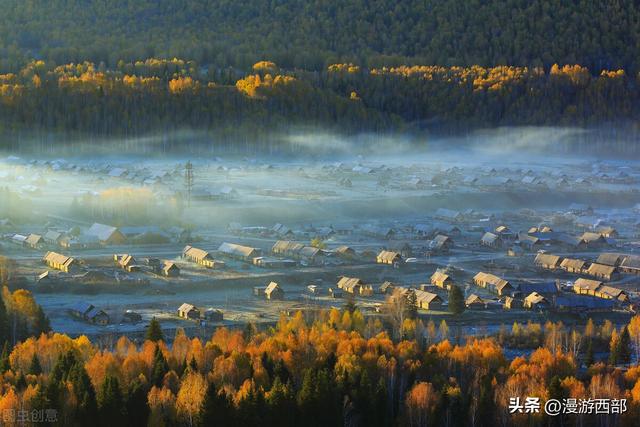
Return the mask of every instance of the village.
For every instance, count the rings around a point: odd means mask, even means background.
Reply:
[[[599,316],[624,320],[637,311],[640,298],[640,243],[639,198],[640,167],[602,162],[587,166],[578,163],[560,168],[456,164],[450,168],[434,162],[410,165],[358,160],[342,163],[295,164],[213,159],[198,162],[103,164],[48,160],[25,160],[14,157],[0,162],[0,187],[4,192],[5,209],[0,208],[0,254],[11,261],[13,282],[33,292],[57,331],[97,336],[141,333],[153,317],[169,329],[182,327],[194,334],[203,334],[220,325],[241,327],[248,323],[274,323],[283,314],[356,304],[368,316],[383,316],[390,298],[413,291],[421,318],[442,319],[468,327],[468,334],[523,320],[559,319],[569,323]],[[449,289],[454,285],[463,290],[466,312],[455,318],[448,309]],[[144,212],[140,212],[136,198],[144,198]]]

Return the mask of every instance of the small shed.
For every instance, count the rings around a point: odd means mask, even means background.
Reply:
[[[467,309],[474,310],[483,310],[486,308],[486,304],[484,300],[482,298],[475,294],[470,294],[465,301],[465,305]]]
[[[398,252],[393,251],[389,251],[383,250],[378,254],[376,258],[376,262],[380,264],[384,264],[393,265],[401,261],[402,257]]]
[[[445,273],[440,271],[435,271],[432,275],[430,279],[431,284],[439,287],[444,289],[448,289],[454,284],[453,280],[449,275]]]
[[[181,318],[188,319],[196,319],[200,318],[200,313],[199,309],[194,306],[194,305],[186,303],[183,303],[178,309],[178,314]]]
[[[224,316],[222,311],[218,309],[210,308],[209,308],[205,311],[204,316],[205,320],[212,322],[216,322],[223,321]]]
[[[571,273],[582,273],[586,263],[582,260],[569,258],[564,258],[561,263],[560,266],[561,269]]]
[[[165,260],[162,268],[162,273],[164,276],[171,277],[176,277],[180,275],[180,269],[174,262],[170,261],[166,261]]]
[[[493,248],[498,248],[502,246],[503,242],[501,237],[495,234],[490,232],[486,232],[482,237],[480,241],[481,245]]]
[[[533,292],[526,297],[525,298],[523,304],[524,308],[541,310],[549,308],[549,301],[542,295],[536,292]]]
[[[268,300],[283,300],[284,298],[284,290],[275,282],[270,282],[268,286],[266,287],[264,292],[265,296]]]
[[[589,268],[584,271],[584,273],[589,275],[606,281],[610,281],[616,279],[618,275],[616,267],[612,266],[595,263],[592,263]]]
[[[562,260],[562,258],[556,255],[548,254],[544,253],[540,253],[535,256],[534,263],[537,267],[550,270],[554,270],[558,268]]]

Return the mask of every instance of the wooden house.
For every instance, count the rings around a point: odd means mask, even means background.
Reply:
[[[513,286],[506,280],[494,275],[489,273],[479,272],[473,278],[474,285],[484,288],[488,289],[496,293],[501,296],[510,294],[513,290]]]
[[[550,254],[540,253],[536,255],[534,260],[534,264],[539,268],[551,270],[557,269],[560,265],[562,259],[559,256]]]
[[[76,270],[77,264],[74,258],[70,257],[54,252],[47,252],[43,259],[46,265],[50,267],[67,273],[72,272]]]
[[[217,251],[229,257],[247,261],[251,261],[255,257],[261,256],[261,251],[260,249],[236,244],[224,242],[219,247]]]
[[[564,258],[560,264],[561,269],[571,273],[582,273],[586,263],[582,260],[578,259]]]
[[[270,282],[268,286],[266,288],[264,292],[266,299],[271,300],[283,300],[284,298],[284,290],[275,282]]]
[[[429,310],[438,310],[442,308],[443,301],[438,295],[433,293],[420,290],[415,290],[416,300],[418,308]]]
[[[180,275],[180,269],[174,262],[167,260],[165,260],[162,267],[162,274],[167,277],[176,277]]]
[[[483,310],[486,308],[486,304],[484,300],[482,298],[475,294],[471,294],[466,298],[465,303],[465,305],[467,309],[472,310]]]
[[[597,278],[603,280],[608,281],[615,280],[618,276],[616,267],[612,266],[595,263],[593,263],[583,272],[586,274]]]
[[[480,241],[480,244],[491,248],[498,248],[502,247],[503,241],[501,237],[495,234],[490,232],[485,232]]]
[[[443,289],[449,289],[454,283],[451,277],[447,274],[440,271],[437,271],[432,274],[430,279],[430,283]]]
[[[524,298],[523,307],[529,309],[541,310],[545,310],[549,308],[550,304],[548,300],[542,295],[535,292],[533,292]]]
[[[376,262],[380,264],[395,265],[401,261],[402,259],[401,255],[398,252],[382,250],[376,257]]]
[[[186,319],[190,319],[192,320],[200,318],[200,310],[192,304],[184,303],[178,308],[178,313],[179,317]]]
[[[119,229],[115,227],[97,223],[94,223],[85,234],[89,236],[93,236],[97,238],[99,242],[103,245],[120,245],[124,244],[127,240],[125,236]]]

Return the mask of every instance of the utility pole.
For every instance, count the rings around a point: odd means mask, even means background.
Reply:
[[[185,166],[185,183],[187,199],[187,206],[190,207],[191,203],[192,192],[194,180],[193,173],[193,167],[192,162],[188,161]]]

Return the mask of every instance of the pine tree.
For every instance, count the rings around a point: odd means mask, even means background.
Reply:
[[[479,386],[478,409],[477,408],[478,414],[479,425],[486,427],[493,426],[495,406],[493,395],[492,379],[490,375],[486,374],[481,377]]]
[[[284,363],[280,358],[274,363],[273,372],[273,378],[279,378],[282,383],[286,383],[290,380],[291,376],[289,371]],[[335,356],[332,352],[328,357],[333,355],[334,359],[332,364],[335,365]],[[333,367],[330,368],[333,369]]]
[[[192,372],[198,372],[198,367],[197,362],[194,355],[192,355],[192,357],[189,363],[189,368],[190,368]]]
[[[249,322],[248,322],[243,330],[243,336],[245,340],[245,341],[249,341],[255,334],[257,332],[257,328],[256,327],[253,323]]]
[[[262,389],[259,389],[253,385],[243,398],[238,402],[237,421],[240,425],[253,426],[259,426],[263,424],[262,414],[264,414],[266,409],[266,405]]]
[[[224,390],[218,390],[214,383],[209,383],[207,388],[202,406],[201,416],[202,426],[231,426],[235,424],[235,409],[230,397],[226,394]]]
[[[160,341],[164,341],[164,336],[159,322],[154,316],[149,324],[145,335],[145,339],[151,341],[155,342]]]
[[[276,377],[266,398],[266,403],[268,408],[270,425],[276,426],[291,427],[295,427],[296,411],[296,407],[295,396],[292,391],[292,383],[283,384],[278,377]]]
[[[5,303],[0,296],[0,342],[7,342],[10,338],[10,332],[8,316]]]
[[[126,425],[131,427],[146,426],[150,411],[147,400],[147,396],[148,392],[143,382],[137,379],[130,383],[126,396],[125,404],[126,420]]]
[[[587,344],[587,346],[585,356],[585,365],[586,367],[590,367],[594,362],[593,343],[591,338],[589,338]]]
[[[97,418],[98,412],[95,390],[85,369],[82,362],[77,361],[69,373],[68,380],[72,383],[74,392],[78,403],[78,407],[74,417],[81,425],[92,425]]]
[[[34,353],[28,371],[29,374],[35,375],[39,375],[43,372],[42,371],[41,365],[38,357],[36,353]]]
[[[51,328],[49,318],[45,314],[40,305],[39,304],[37,308],[36,317],[33,326],[33,332],[36,337],[39,336],[43,333],[47,333],[51,331]]]
[[[161,386],[165,375],[169,371],[169,367],[167,361],[158,345],[156,345],[153,362],[151,376],[151,383],[159,387]]]
[[[9,354],[10,356],[9,342],[5,339],[2,352],[0,356],[0,373],[3,373],[7,371],[11,368],[10,365]]]
[[[560,377],[556,375],[551,380],[548,387],[549,399],[554,399],[562,402],[566,398],[564,390],[562,387]],[[564,417],[562,413],[557,416],[551,418],[551,425],[556,426],[560,426],[564,425]]]
[[[418,312],[417,299],[415,291],[412,289],[407,293],[406,300],[406,314],[405,314],[407,318],[413,320],[417,318]]]
[[[72,369],[77,362],[74,351],[70,350],[59,356],[53,368],[50,372],[45,394],[51,408],[58,410],[58,416],[61,418],[64,406],[62,399],[64,395],[65,386],[64,383],[68,378]]]
[[[388,425],[389,415],[387,396],[387,387],[384,378],[380,378],[374,392],[374,395],[372,401],[372,405],[375,415],[374,419],[375,421],[373,425],[382,426]]]
[[[124,400],[120,388],[119,382],[117,378],[111,375],[107,375],[105,378],[101,388],[99,404],[99,416],[100,424],[106,427],[116,426],[120,426],[124,424],[126,419],[124,409]]]
[[[631,341],[629,332],[627,326],[625,326],[622,331],[619,337],[617,344],[616,353],[617,353],[618,363],[627,364],[631,363],[631,356],[632,352],[631,347]]]
[[[60,355],[49,376],[50,380],[59,381],[66,381],[74,365],[78,363],[76,356],[73,350],[70,350],[65,353]]]
[[[460,314],[465,311],[464,297],[462,292],[460,288],[456,285],[451,285],[449,292],[449,301],[448,305],[449,311],[456,315]]]

